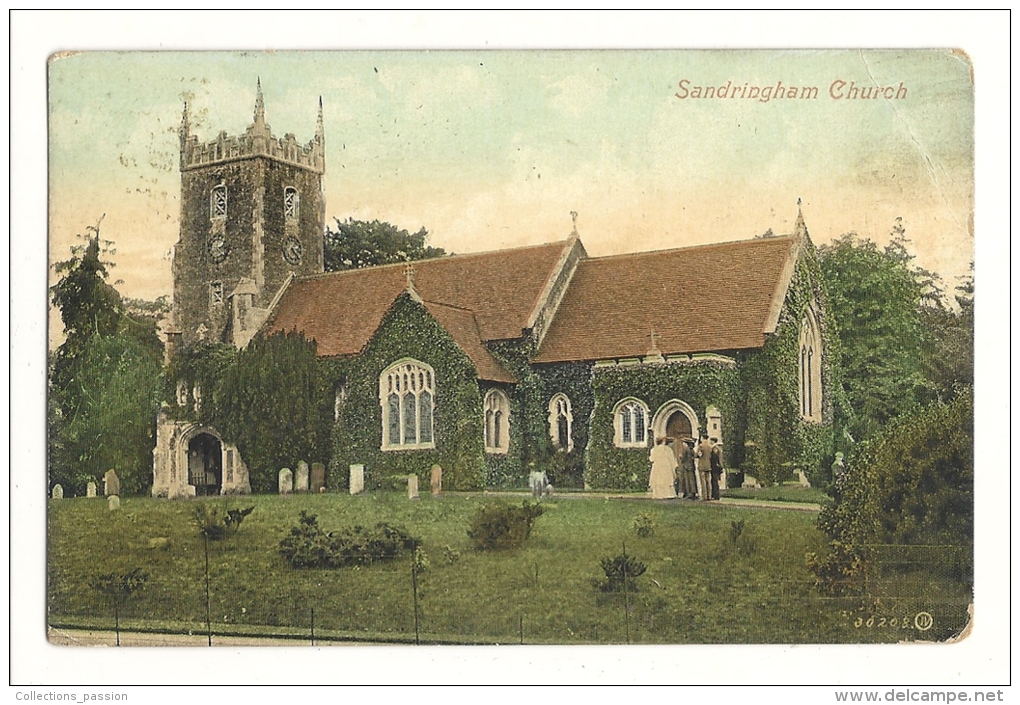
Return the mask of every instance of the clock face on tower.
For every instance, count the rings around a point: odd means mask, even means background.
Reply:
[[[210,239],[207,246],[210,257],[214,263],[218,263],[223,262],[226,258],[228,254],[228,248],[225,240],[223,236],[217,235]]]
[[[300,241],[296,237],[290,236],[285,239],[283,246],[283,255],[285,260],[292,265],[296,265],[301,262],[302,250],[302,246]]]

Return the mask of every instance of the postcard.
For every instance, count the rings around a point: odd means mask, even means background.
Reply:
[[[59,648],[209,646],[483,649],[506,646],[765,645],[955,644],[966,641],[983,606],[975,597],[974,427],[975,187],[975,65],[962,49],[828,50],[66,51],[48,59],[48,323],[46,509],[46,639]]]

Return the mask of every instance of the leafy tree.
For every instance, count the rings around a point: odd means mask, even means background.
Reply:
[[[70,258],[53,266],[61,279],[50,289],[52,303],[60,312],[66,339],[51,355],[48,395],[48,439],[50,484],[59,482],[74,493],[83,494],[88,480],[97,480],[107,469],[116,468],[126,493],[145,492],[151,472],[151,453],[154,442],[155,418],[161,394],[162,344],[156,333],[159,304],[151,304],[147,312],[138,301],[127,307],[117,290],[107,282],[112,262],[104,261],[103,255],[113,255],[112,243],[101,240],[98,225],[87,228],[84,245],[73,247]]]
[[[326,271],[337,271],[446,256],[445,250],[427,245],[428,231],[424,228],[412,234],[391,224],[377,220],[369,222],[350,219],[343,221],[335,218],[336,230],[327,227],[324,239],[324,266]]]
[[[923,372],[929,384],[929,389],[935,400],[949,402],[961,393],[968,393],[973,386],[974,370],[974,287],[972,275],[967,275],[956,289],[957,310],[945,305],[927,307],[923,313],[927,342],[922,360]]]
[[[250,480],[253,492],[271,492],[276,490],[277,473],[281,467],[292,467],[299,459],[308,461],[326,457],[328,440],[328,418],[324,420],[322,412],[325,403],[320,397],[323,386],[319,383],[315,344],[298,333],[280,333],[253,339],[223,371],[222,380],[213,392],[209,418],[228,441],[236,444],[249,469]],[[203,407],[209,397],[208,392],[203,390]]]
[[[901,226],[898,222],[891,244],[882,250],[871,240],[849,233],[819,250],[820,264],[828,295],[828,310],[840,340],[843,389],[855,417],[849,423],[849,431],[858,440],[872,436],[897,416],[925,398],[926,382],[921,360],[925,342],[924,309],[938,300],[937,280],[932,274],[915,266],[907,249]]]
[[[151,481],[152,452],[155,442],[155,419],[162,398],[161,359],[145,348],[142,343],[125,332],[105,337],[93,336],[86,344],[74,375],[61,392],[65,404],[59,415],[50,422],[59,426],[50,430],[61,445],[60,455],[51,459],[51,481],[61,482],[81,493],[88,481],[98,479],[110,468],[117,470],[124,494],[145,493]]]

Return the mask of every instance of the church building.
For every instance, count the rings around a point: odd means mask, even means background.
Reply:
[[[445,488],[523,487],[530,470],[545,470],[557,486],[641,490],[647,488],[649,450],[657,437],[714,437],[722,443],[726,468],[775,479],[825,466],[832,451],[833,379],[824,291],[813,247],[801,213],[790,235],[606,257],[589,257],[576,228],[562,240],[541,245],[329,273],[323,271],[325,141],[320,103],[317,132],[307,144],[271,135],[259,87],[253,122],[245,134],[201,142],[191,134],[186,107],[181,127],[181,232],[174,259],[174,331],[168,335],[168,353],[204,339],[244,347],[254,336],[297,331],[313,341],[334,394],[331,457],[292,460],[325,463],[329,491],[346,491],[350,465],[363,465],[368,488],[384,486],[388,478],[416,473],[424,482],[434,464],[442,466]],[[250,492],[247,468],[236,446],[216,431],[165,409],[160,415],[154,459],[153,495],[174,497]],[[201,389],[178,389],[178,405],[200,404]]]

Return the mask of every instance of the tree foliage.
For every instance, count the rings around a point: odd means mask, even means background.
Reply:
[[[87,229],[86,244],[72,248],[72,257],[53,266],[62,277],[50,290],[52,303],[59,311],[64,327],[65,341],[50,355],[48,415],[49,484],[60,483],[73,494],[83,494],[88,480],[96,481],[110,468],[116,469],[125,493],[145,493],[151,476],[156,414],[161,396],[162,344],[156,333],[160,304],[150,304],[148,310],[138,301],[128,306],[108,280],[111,263],[103,260],[103,254],[113,254],[112,243],[101,241],[98,225]]]
[[[444,249],[427,245],[428,232],[424,227],[412,234],[391,224],[377,220],[369,222],[350,219],[343,221],[335,218],[336,230],[327,226],[324,238],[324,266],[326,271],[337,271],[439,257],[447,255]]]
[[[301,460],[312,461],[327,456],[328,418],[323,415],[324,402],[319,382],[315,343],[306,339],[299,333],[279,333],[266,337],[257,337],[222,370],[222,379],[212,391],[212,405],[204,412],[228,442],[235,443],[248,466],[252,490],[256,492],[275,492],[278,471]],[[203,391],[203,407],[207,406],[208,392]]]
[[[840,341],[843,390],[854,416],[849,421],[849,431],[858,441],[872,436],[897,416],[923,399],[926,385],[921,362],[925,343],[925,331],[922,309],[937,297],[933,276],[914,265],[899,225],[889,246],[881,250],[873,241],[850,233],[819,249],[821,269],[828,293],[829,312]]]

